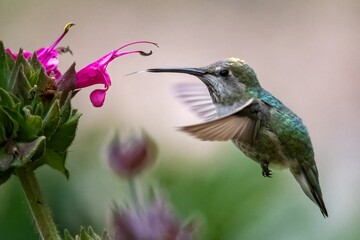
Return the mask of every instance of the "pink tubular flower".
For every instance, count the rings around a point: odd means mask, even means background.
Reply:
[[[59,61],[58,57],[60,52],[72,52],[67,48],[56,48],[59,43],[67,33],[71,27],[75,25],[74,23],[70,23],[65,26],[63,34],[48,48],[41,48],[35,51],[37,58],[44,68],[47,75],[52,75],[55,77],[58,90],[63,91],[76,91],[83,88],[98,84],[103,84],[105,88],[93,90],[90,95],[90,99],[94,107],[101,107],[104,103],[107,91],[111,85],[111,79],[106,69],[109,63],[120,56],[136,53],[144,56],[148,56],[152,54],[152,50],[148,53],[139,50],[120,52],[119,51],[129,46],[139,44],[151,44],[159,47],[156,43],[145,41],[138,41],[129,43],[107,54],[96,61],[88,65],[76,73],[73,65],[63,76],[58,69]],[[34,55],[28,51],[23,51],[22,54],[25,59],[29,60]],[[19,54],[11,52],[7,47],[6,51],[15,61]]]
[[[93,91],[90,95],[90,99],[94,107],[101,107],[105,100],[106,93],[111,85],[111,80],[109,75],[106,69],[109,63],[113,60],[121,56],[129,54],[138,53],[144,56],[152,55],[152,50],[148,53],[138,50],[134,51],[120,52],[119,51],[131,45],[140,44],[144,43],[147,44],[152,44],[156,46],[158,45],[152,42],[144,41],[138,41],[136,42],[132,42],[112,51],[101,58],[85,67],[79,71],[76,75],[77,80],[76,81],[76,88],[83,88],[94,85],[99,84],[104,84],[104,89],[97,89]]]
[[[67,33],[71,27],[75,25],[74,23],[70,23],[65,26],[63,34],[49,47],[47,48],[43,48],[39,49],[35,52],[39,61],[43,66],[45,69],[47,74],[50,75],[52,72],[57,80],[59,78],[61,77],[61,73],[58,69],[59,60],[58,59],[59,51],[55,48],[57,45],[63,38]],[[28,51],[23,51],[23,54],[24,58],[29,59],[34,55]],[[18,56],[18,54],[12,53],[10,49],[7,48],[6,51],[7,52],[11,55],[14,60],[16,60]]]

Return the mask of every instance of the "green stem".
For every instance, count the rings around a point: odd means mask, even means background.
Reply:
[[[143,201],[144,201],[143,197],[142,192],[139,185],[138,184],[137,179],[134,177],[130,177],[128,181],[129,182],[130,192],[132,199],[133,200],[135,205],[139,207],[142,207],[143,205]]]
[[[47,240],[57,240],[61,239],[58,233],[54,222],[52,218],[50,209],[46,204],[40,190],[38,182],[32,169],[29,169],[25,167],[23,168],[18,168],[16,171],[17,176],[18,176],[25,194],[38,230],[40,234],[42,239]]]

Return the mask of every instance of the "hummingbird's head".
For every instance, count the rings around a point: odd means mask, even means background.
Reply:
[[[252,68],[247,65],[244,61],[236,58],[229,58],[224,60],[216,62],[206,67],[194,68],[164,68],[148,69],[147,72],[167,72],[184,73],[196,76],[206,85],[212,98],[214,103],[231,104],[239,99],[243,99],[247,97],[253,91],[257,91],[260,86],[255,73]]]

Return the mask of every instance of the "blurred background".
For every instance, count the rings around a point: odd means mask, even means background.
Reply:
[[[82,90],[75,98],[73,103],[83,115],[78,128],[78,133],[66,163],[71,175],[69,180],[46,166],[36,172],[60,230],[67,228],[73,233],[78,232],[79,226],[92,225],[98,233],[109,226],[109,213],[113,204],[129,200],[127,183],[113,173],[104,160],[104,148],[116,129],[121,133],[140,127],[146,130],[158,144],[159,154],[156,164],[141,177],[142,183],[148,187],[154,184],[160,187],[179,218],[185,221],[194,216],[200,219],[199,239],[355,239],[359,236],[360,154],[357,149],[360,141],[359,109],[360,29],[360,2],[355,0],[335,1],[257,1],[252,0],[198,1],[137,1],[97,1],[93,0],[69,1],[19,1],[1,0],[0,5],[0,38],[12,51],[21,48],[31,51],[51,44],[60,34],[65,24],[71,21],[77,23],[60,45],[70,47],[74,54],[60,56],[60,69],[64,72],[75,60],[78,70],[112,50],[131,41],[146,40],[158,42],[160,49],[145,45],[134,47],[145,51],[153,50],[154,54],[148,58],[135,55],[124,56],[111,63],[108,68],[113,82],[103,107],[98,109],[93,108],[89,100],[90,89]],[[329,219],[324,219],[317,207],[305,195],[288,171],[275,171],[272,179],[263,178],[259,166],[246,157],[229,142],[201,142],[177,131],[175,127],[197,123],[201,121],[175,98],[172,86],[179,82],[199,82],[195,77],[177,74],[152,74],[144,73],[126,76],[126,74],[152,67],[200,67],[228,57],[238,57],[245,60],[254,68],[263,87],[271,92],[299,115],[307,126],[314,146],[323,194],[329,213]],[[0,187],[0,239],[38,239],[19,181],[13,176],[10,181]]]

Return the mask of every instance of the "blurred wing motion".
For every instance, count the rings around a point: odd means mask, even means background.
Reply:
[[[199,124],[189,126],[181,127],[180,130],[188,133],[202,140],[217,141],[236,140],[241,142],[252,143],[256,137],[259,131],[262,117],[257,117],[259,112],[261,112],[258,105],[259,101],[252,98],[242,106],[231,113],[223,117],[214,120]]]
[[[181,83],[176,85],[174,89],[177,97],[188,107],[194,112],[201,118],[207,121],[211,120],[216,119],[217,116],[215,106],[213,103],[208,91],[204,84],[200,83]]]

